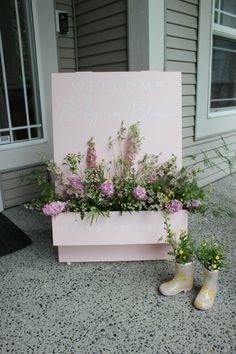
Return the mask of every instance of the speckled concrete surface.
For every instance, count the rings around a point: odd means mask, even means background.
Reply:
[[[57,263],[56,249],[52,248],[50,220],[31,211],[26,211],[21,206],[5,211],[7,215],[33,239],[33,245],[7,256],[0,258],[1,315],[0,322],[0,353],[26,354],[30,353],[43,354],[118,354],[129,353],[152,354],[236,354],[235,281],[236,219],[224,213],[216,217],[211,214],[204,216],[194,215],[190,217],[190,229],[195,238],[211,235],[213,233],[227,241],[230,251],[230,260],[232,267],[220,274],[218,297],[214,307],[205,313],[197,310],[191,305],[199,289],[202,277],[201,267],[197,266],[194,289],[186,294],[181,293],[174,297],[164,297],[157,292],[158,284],[172,277],[174,268],[172,263],[167,261],[93,263],[74,264],[70,265]],[[236,212],[236,176],[226,178],[216,184],[217,189],[215,203],[224,207],[229,207]]]

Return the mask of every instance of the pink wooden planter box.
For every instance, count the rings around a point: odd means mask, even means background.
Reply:
[[[163,212],[142,211],[133,213],[125,212],[122,215],[118,212],[111,212],[109,217],[99,217],[98,220],[91,225],[89,220],[81,220],[79,214],[73,213],[63,213],[57,216],[52,217],[53,235],[53,244],[58,247],[59,262],[76,262],[99,261],[123,261],[146,260],[169,259],[168,253],[169,247],[165,239]],[[170,221],[173,230],[179,235],[181,229],[187,229],[188,223],[188,215],[187,211],[182,211],[170,215]]]

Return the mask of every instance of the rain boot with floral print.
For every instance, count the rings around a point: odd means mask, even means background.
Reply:
[[[188,262],[190,263],[182,264],[176,263],[176,271],[175,275],[173,279],[164,283],[160,285],[159,289],[160,293],[166,296],[170,296],[178,294],[180,292],[186,292],[192,289],[193,285],[193,278],[194,272],[195,262]]]

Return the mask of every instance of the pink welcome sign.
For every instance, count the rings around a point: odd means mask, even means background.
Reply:
[[[170,158],[173,153],[177,156],[177,163],[180,168],[182,159],[181,108],[181,84],[180,73],[168,72],[123,72],[101,73],[82,72],[78,73],[53,74],[52,82],[54,158],[57,163],[61,164],[66,154],[80,151],[86,153],[86,143],[92,135],[95,139],[98,161],[104,159],[108,162],[112,157],[107,145],[109,136],[114,138],[123,120],[126,127],[139,121],[142,135],[145,136],[139,158],[145,153],[156,154],[162,153],[162,161]],[[141,212],[121,215],[115,212],[108,218],[104,218],[91,227],[88,220],[82,220],[74,213],[63,213],[52,218],[53,228],[53,243],[58,246],[59,261],[63,262],[80,261],[137,260],[164,259],[168,257],[169,247],[162,238],[164,229],[162,211],[155,212]],[[187,229],[188,214],[184,211],[171,216],[172,225],[174,230]]]
[[[106,72],[94,73],[90,72],[64,73],[52,74],[53,119],[54,158],[57,163],[61,163],[66,154],[79,151],[86,153],[86,144],[91,136],[95,138],[98,161],[104,158],[107,160],[111,157],[107,147],[108,136],[114,137],[123,120],[126,127],[135,122],[140,121],[141,134],[145,137],[140,157],[145,153],[162,154],[161,160],[169,159],[173,153],[177,156],[178,167],[181,167],[182,153],[181,97],[181,78],[180,73],[172,72],[147,72]]]

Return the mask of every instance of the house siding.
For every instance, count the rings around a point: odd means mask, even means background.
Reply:
[[[76,71],[76,52],[75,45],[76,41],[75,36],[75,28],[74,19],[73,4],[73,0],[56,0],[55,5],[55,10],[67,11],[68,15],[69,27],[69,32],[66,34],[57,33],[58,60],[59,72],[72,72]]]
[[[222,136],[229,147],[229,155],[235,153],[236,147],[236,136],[235,132],[220,135],[200,140],[195,140],[196,101],[197,69],[198,25],[198,10],[199,0],[188,0],[184,1],[176,0],[165,0],[165,7],[166,18],[165,29],[165,71],[182,71],[182,104],[183,126],[182,132],[183,134],[183,164],[190,167],[193,163],[193,159],[188,156],[195,155],[194,164],[197,163],[196,167],[204,168],[204,172],[201,175],[200,184],[205,185],[225,176],[225,172],[221,170],[227,171],[227,164],[221,158],[217,158],[216,149],[222,147]],[[219,168],[205,168],[203,161],[205,152],[209,158],[214,158],[214,162],[217,164]]]
[[[39,176],[39,175],[44,176],[46,175],[46,169],[45,165],[39,164],[33,166],[27,166],[15,169],[5,171],[1,171],[0,176],[0,189],[2,192],[2,200],[4,208],[8,208],[13,206],[18,205],[33,199],[39,196],[39,186],[35,182],[36,175]]]
[[[68,12],[69,22],[69,34],[63,34],[57,33],[58,58],[59,68],[59,72],[90,71],[128,71],[127,30],[127,0],[56,0],[55,9]]]
[[[78,70],[85,71],[127,71],[128,69],[127,31],[127,7],[126,0],[75,0],[76,25],[78,56]]]

